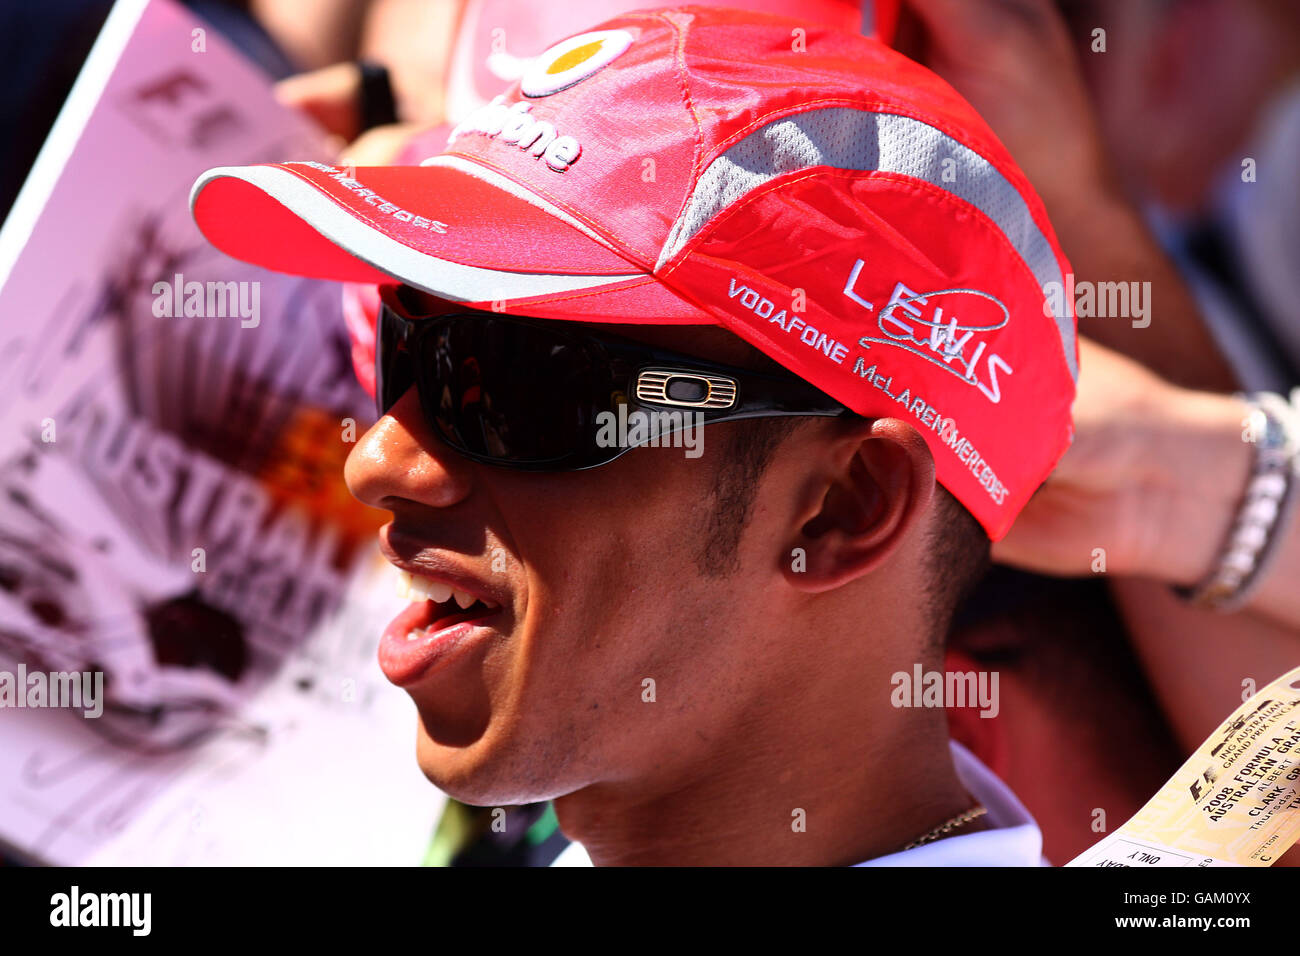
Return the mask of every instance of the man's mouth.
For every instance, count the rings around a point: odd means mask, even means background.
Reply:
[[[424,611],[431,621],[428,625],[410,630],[406,636],[406,640],[415,640],[428,634],[463,622],[477,620],[495,613],[500,607],[485,599],[456,589],[444,583],[399,570],[396,585],[398,596],[409,599],[414,602],[427,602],[433,606]]]
[[[399,569],[396,585],[399,597],[407,598],[412,602],[387,627],[380,642],[379,657],[381,668],[392,683],[407,687],[435,669],[459,656],[461,652],[493,634],[491,623],[504,609],[495,601],[441,581]]]

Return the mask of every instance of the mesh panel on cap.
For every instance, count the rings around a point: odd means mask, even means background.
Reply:
[[[1062,282],[1060,267],[1051,245],[1038,226],[1020,192],[986,159],[935,127],[907,116],[838,107],[810,111],[770,123],[741,140],[715,159],[701,175],[683,213],[672,230],[656,265],[657,271],[673,258],[707,223],[756,188],[782,175],[821,166],[844,170],[892,172],[925,181],[971,204],[994,222],[1026,264],[1040,287]],[[1073,323],[1068,314],[1055,317],[1071,376],[1077,377]]]

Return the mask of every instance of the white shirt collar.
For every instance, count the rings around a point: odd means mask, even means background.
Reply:
[[[864,861],[857,866],[1033,866],[1046,865],[1042,852],[1041,832],[1032,817],[1007,786],[966,748],[955,741],[950,741],[950,748],[958,778],[975,799],[987,808],[990,829],[952,836],[915,848]],[[552,866],[591,866],[591,860],[580,843],[572,843],[553,861]]]
[[[950,748],[958,778],[966,788],[988,811],[986,817],[992,828],[952,836],[909,850],[901,851],[862,862],[856,866],[1046,866],[1042,853],[1042,836],[1037,824],[1007,785],[960,743],[950,740]]]

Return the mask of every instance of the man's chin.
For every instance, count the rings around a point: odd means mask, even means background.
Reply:
[[[491,741],[481,738],[466,746],[450,746],[433,738],[421,723],[417,743],[417,760],[421,771],[434,786],[454,799],[471,806],[513,806],[544,801],[569,792],[563,786],[549,779],[541,779],[538,769],[493,747]]]

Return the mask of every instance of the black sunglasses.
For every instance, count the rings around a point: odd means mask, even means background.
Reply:
[[[529,319],[457,307],[407,286],[383,286],[376,340],[376,400],[382,416],[414,385],[427,423],[451,448],[474,461],[530,471],[579,470],[609,463],[634,445],[608,441],[610,423],[639,414],[661,438],[698,424],[764,417],[842,415],[847,408],[799,378],[730,367],[612,335],[596,334],[552,320]]]

